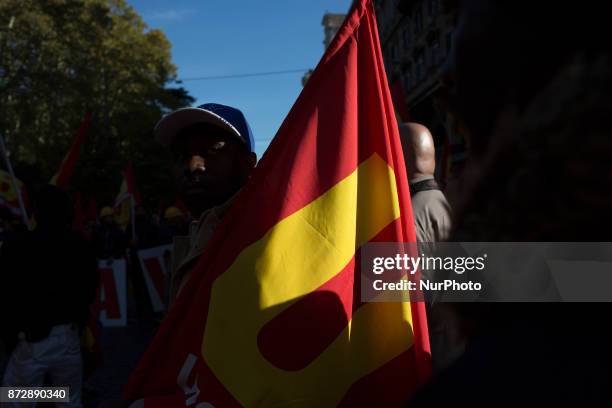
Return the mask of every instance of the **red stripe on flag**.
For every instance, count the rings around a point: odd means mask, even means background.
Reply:
[[[352,317],[354,258],[342,271],[316,290],[306,295],[266,324],[261,330],[258,337],[258,345],[263,356],[273,364],[282,369],[292,371],[302,369],[312,362],[326,348],[330,345],[345,328]]]
[[[411,348],[378,369],[354,383],[338,405],[340,407],[376,407],[381,406],[381,401],[384,401],[384,406],[391,407],[396,407],[405,406],[409,399],[419,387],[423,381],[419,373],[412,371],[406,370],[406,367],[413,367],[417,364],[415,349]],[[387,390],[384,395],[379,394],[381,390]]]
[[[84,141],[91,123],[91,113],[87,112],[77,132],[71,147],[64,159],[56,175],[55,184],[59,187],[65,189],[67,188],[77,162],[81,152]]]

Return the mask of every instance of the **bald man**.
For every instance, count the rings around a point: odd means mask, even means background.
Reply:
[[[449,235],[451,224],[451,209],[446,199],[434,177],[435,169],[435,150],[433,138],[430,132],[425,126],[415,123],[404,123],[400,125],[400,136],[405,158],[409,181],[417,241],[427,243],[431,243],[446,240]]]
[[[445,197],[434,178],[435,168],[435,150],[433,138],[429,130],[425,126],[415,123],[404,123],[399,126],[401,140],[405,158],[409,181],[417,241],[426,245],[420,245],[421,249],[431,253],[435,252],[436,242],[446,240],[449,236],[451,224],[451,209]],[[465,343],[455,311],[446,303],[434,303],[432,298],[427,304],[428,320],[433,369],[436,373],[440,372],[451,364],[464,351]],[[429,279],[438,278],[427,275]]]

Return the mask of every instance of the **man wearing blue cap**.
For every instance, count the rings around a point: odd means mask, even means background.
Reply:
[[[169,147],[173,153],[179,193],[193,217],[199,220],[191,225],[189,237],[175,237],[172,266],[170,301],[174,300],[187,280],[189,273],[211,239],[215,229],[231,206],[237,193],[243,187],[256,163],[256,158],[252,133],[244,116],[240,110],[220,104],[209,103],[197,107],[181,108],[167,115],[158,122],[155,128],[156,138],[163,144]]]

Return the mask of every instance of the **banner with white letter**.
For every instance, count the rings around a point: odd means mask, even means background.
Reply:
[[[98,264],[100,274],[100,278],[94,310],[99,319],[102,326],[107,327],[122,327],[127,325],[127,293],[126,270],[126,261],[122,259],[120,260],[100,260]]]
[[[155,312],[160,312],[166,310],[167,289],[167,281],[169,274],[170,260],[172,249],[172,245],[165,245],[157,247],[138,251],[138,257],[144,278],[151,301],[152,307]]]

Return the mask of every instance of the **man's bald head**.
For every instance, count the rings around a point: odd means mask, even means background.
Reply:
[[[407,122],[399,125],[401,142],[404,153],[409,180],[425,176],[434,176],[435,168],[435,148],[433,138],[429,130],[424,126],[417,123]]]

